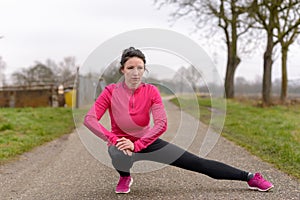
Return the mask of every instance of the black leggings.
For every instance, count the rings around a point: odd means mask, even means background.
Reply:
[[[182,149],[175,145],[167,142],[159,138],[146,148],[141,151],[130,156],[124,154],[123,151],[118,150],[115,146],[110,146],[108,150],[110,156],[114,167],[118,172],[122,176],[130,176],[130,169],[135,161],[146,160],[167,164],[188,170],[204,174],[212,178],[217,179],[237,180],[244,181],[248,181],[248,172],[243,171],[233,167],[220,162],[215,161],[202,158]]]

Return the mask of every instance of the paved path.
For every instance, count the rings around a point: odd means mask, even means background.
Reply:
[[[207,157],[213,159],[215,159],[240,168],[255,172],[257,170],[274,183],[275,187],[273,191],[265,193],[252,191],[247,189],[247,184],[239,181],[223,181],[215,180],[203,175],[168,166],[161,169],[150,172],[133,174],[134,182],[131,188],[131,193],[124,195],[118,195],[114,193],[115,184],[118,180],[117,173],[107,165],[103,165],[88,152],[82,143],[77,133],[71,133],[21,156],[20,160],[4,165],[0,166],[0,200],[10,199],[47,200],[61,200],[66,199],[70,200],[99,199],[189,199],[269,199],[273,200],[300,199],[300,182],[275,169],[270,165],[251,155],[243,149],[237,146],[221,137]],[[166,102],[166,107],[169,120],[169,131],[164,135],[165,139],[175,140],[172,133],[176,131],[179,126],[185,126],[179,123],[181,117],[187,120],[190,123],[184,128],[188,132],[193,132],[193,126],[199,122],[185,113],[181,113],[176,107],[171,104]],[[206,131],[205,125],[201,125],[197,132],[198,133],[189,149],[192,152],[198,153],[202,141],[203,135]],[[179,143],[185,139],[180,138]],[[85,134],[83,130],[79,134]],[[107,152],[101,152],[104,156]]]

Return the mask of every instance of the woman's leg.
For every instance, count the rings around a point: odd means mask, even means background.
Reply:
[[[109,146],[108,149],[109,154],[112,160],[112,164],[113,166],[117,171],[120,175],[121,177],[130,176],[130,168],[132,167],[133,163],[132,157],[124,154],[123,151],[118,150],[117,147],[113,146]]]
[[[204,174],[211,177],[215,179],[219,179],[236,180],[247,181],[249,173],[217,161],[202,158],[182,149],[175,145],[160,139],[157,139],[154,143],[150,145],[145,149],[138,153],[134,154],[133,161],[143,160],[147,160],[154,161],[167,164],[188,170]]]
[[[144,160],[148,160],[162,163],[167,164],[188,170],[204,174],[211,177],[215,179],[220,179],[235,180],[248,181],[249,188],[263,191],[267,191],[274,187],[271,183],[262,178],[262,176],[257,172],[253,178],[253,174],[241,170],[217,161],[205,159],[195,155],[163,140],[158,139],[150,145],[145,149],[138,153],[135,153],[131,156],[126,155],[121,151],[114,146],[109,147],[108,151],[112,159],[112,163],[115,168],[120,174],[120,179],[116,189],[116,193],[128,193],[130,190],[130,186],[132,182],[132,178],[130,176],[130,169],[135,161]]]

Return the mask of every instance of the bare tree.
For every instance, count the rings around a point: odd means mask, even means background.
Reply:
[[[14,72],[11,76],[12,80],[14,85],[29,85],[28,76],[28,74],[27,69],[23,68],[20,71],[16,72]]]
[[[36,65],[27,69],[23,68],[20,72],[14,72],[12,75],[13,80],[16,85],[24,85],[29,86],[38,85],[53,84],[55,83],[54,79],[54,75],[51,69],[44,65],[40,63],[37,63]]]
[[[47,58],[45,62],[44,66],[45,65],[51,69],[56,76],[58,76],[60,72],[58,65],[55,61],[49,58],[48,59]],[[55,80],[58,81],[58,79]],[[43,62],[38,62],[41,63]]]
[[[176,73],[172,79],[175,84],[177,87],[176,89],[181,93],[187,90],[186,88],[187,86],[192,87],[193,91],[195,92],[199,92],[199,90],[202,78],[203,78],[201,72],[200,72],[192,65],[191,65],[187,67],[182,66],[182,67],[178,69]]]
[[[69,56],[70,57],[65,57],[62,61],[57,64],[54,60],[50,59],[47,59],[45,63],[46,66],[50,68],[53,72],[55,76],[55,80],[57,84],[62,85],[65,87],[71,87],[75,84],[74,83],[76,76],[76,72],[77,68],[76,59],[75,57]]]
[[[4,86],[6,84],[5,81],[5,76],[4,71],[6,68],[6,64],[0,55],[0,77],[1,83],[0,81],[0,86]]]
[[[189,80],[190,83],[192,87],[195,92],[199,92],[198,87],[199,89],[200,83],[200,81],[202,77],[201,73],[193,66],[191,64],[186,70],[185,74],[184,74],[187,80]]]
[[[75,57],[71,57],[71,56],[69,57],[65,57],[63,61],[59,63],[59,82],[65,86],[66,87],[74,84],[74,83],[76,76],[76,72],[77,68],[76,61]]]
[[[221,28],[224,35],[224,38],[227,50],[227,62],[225,80],[225,94],[226,98],[234,98],[234,78],[235,72],[237,68],[241,61],[241,59],[238,54],[244,50],[246,51],[245,47],[249,47],[249,45],[239,46],[238,50],[238,42],[243,34],[247,33],[250,29],[253,24],[253,22],[249,20],[252,18],[247,18],[247,11],[248,1],[244,0],[209,0],[205,1],[197,0],[187,0],[183,1],[177,0],[155,0],[156,3],[160,2],[160,5],[169,5],[171,4],[177,6],[177,9],[170,15],[175,19],[187,16],[193,16],[195,25],[198,30],[208,30],[206,37],[210,37],[214,34],[213,30],[217,27]]]
[[[186,68],[182,66],[182,67],[179,68],[175,74],[173,78],[173,80],[175,83],[175,85],[179,88],[175,88],[181,93],[183,93],[184,89],[185,78]]]
[[[73,87],[76,76],[76,69],[77,71],[76,61],[75,57],[66,57],[58,64],[54,61],[50,59],[46,60],[45,64],[41,62],[37,61],[34,67],[24,68],[19,71],[12,74],[12,79],[15,85],[26,85],[31,86],[35,84],[51,84],[56,86],[61,85],[65,87]]]
[[[208,3],[210,9],[214,15],[219,20],[218,25],[223,31],[225,35],[225,41],[227,49],[227,62],[225,80],[225,94],[227,98],[234,98],[234,78],[235,72],[237,68],[241,61],[240,57],[238,55],[238,42],[240,37],[244,34],[252,27],[253,23],[245,18],[247,12],[245,8],[248,4],[244,1],[238,0],[216,0],[214,4],[212,3]],[[213,2],[212,0],[207,2]]]
[[[272,101],[271,95],[272,85],[272,71],[273,59],[274,47],[279,43],[281,44],[282,60],[282,87],[283,89],[282,94],[282,98],[284,101],[286,97],[287,87],[287,79],[286,64],[287,56],[289,45],[291,45],[294,41],[299,32],[300,21],[299,16],[299,0],[287,0],[289,1],[279,0],[274,1],[268,0],[253,0],[250,9],[250,15],[258,24],[257,28],[265,30],[267,42],[263,58],[264,58],[263,86],[262,91],[263,105],[267,106],[271,105]]]
[[[267,38],[267,42],[265,50],[263,57],[264,61],[263,80],[262,96],[263,98],[263,105],[267,106],[271,105],[271,97],[272,75],[273,55],[273,51],[276,44],[274,37],[275,30],[276,24],[276,17],[281,1],[257,0],[253,0],[250,9],[250,16],[259,24],[258,28],[265,30]]]
[[[291,0],[287,1],[283,1],[279,8],[280,9],[278,13],[278,15],[276,15],[276,28],[275,37],[277,37],[281,47],[282,76],[281,83],[281,99],[282,103],[285,103],[287,98],[288,80],[287,69],[287,65],[288,51],[291,44],[293,44],[300,32],[300,1],[298,0]]]

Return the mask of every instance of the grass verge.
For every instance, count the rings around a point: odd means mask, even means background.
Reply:
[[[72,114],[72,110],[67,108],[0,108],[0,165],[15,158],[19,155],[32,149],[37,146],[50,141],[63,135],[71,132],[75,128]]]
[[[300,125],[299,121],[300,117],[300,105],[284,106],[275,106],[267,108],[263,108],[255,106],[248,102],[240,102],[233,100],[227,100],[227,108],[225,122],[222,135],[228,139],[245,148],[253,154],[270,163],[277,167],[279,169],[299,179],[300,179]],[[200,110],[200,120],[207,124],[210,123],[211,113],[211,103],[209,98],[198,98],[198,102]],[[180,107],[184,110],[196,117],[195,110],[188,107],[190,99],[184,98],[180,100]],[[171,101],[177,105],[179,105],[178,99],[172,99]]]

